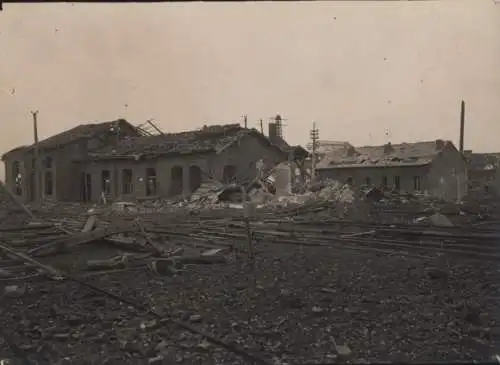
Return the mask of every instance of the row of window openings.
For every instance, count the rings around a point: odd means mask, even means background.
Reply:
[[[154,196],[157,192],[157,183],[156,168],[146,168],[146,196]],[[133,182],[133,173],[131,169],[123,169],[121,177],[121,190],[122,194],[132,194],[134,189]],[[106,195],[111,195],[111,172],[108,170],[102,170],[101,175],[101,190]],[[194,174],[193,180],[190,187],[192,191],[196,190],[201,185],[201,170],[196,167],[192,167],[196,171],[190,171],[190,175]],[[172,176],[179,186],[175,186],[174,189],[178,194],[182,188],[182,168],[174,168],[172,171]],[[236,167],[231,165],[226,165],[223,173],[225,182],[233,181],[236,177]]]
[[[417,191],[421,189],[421,181],[420,176],[414,176],[413,179],[413,186],[414,190],[418,190]],[[394,188],[398,191],[401,187],[401,180],[400,176],[394,176]],[[382,179],[382,186],[388,186],[388,179],[385,175]],[[365,185],[370,186],[372,185],[372,181],[370,177],[366,177],[365,180]],[[353,185],[354,181],[352,177],[348,177],[347,182],[348,184]]]
[[[157,188],[156,171],[154,168],[146,168],[146,196],[152,196],[156,195]],[[121,190],[122,194],[133,194],[133,173],[131,169],[123,169],[122,172],[122,183]],[[102,170],[101,175],[101,189],[103,193],[107,195],[111,194],[111,172],[108,170]]]
[[[15,161],[12,167],[13,175],[15,180],[14,187],[14,194],[21,196],[22,194],[22,183],[23,177],[21,173],[21,167],[19,161]],[[44,196],[53,196],[53,179],[51,171],[45,171],[43,177],[44,175]],[[52,169],[53,165],[53,161],[51,157],[47,157],[42,160],[42,165],[44,169]],[[36,168],[36,159],[32,159],[31,167],[34,171]],[[31,178],[32,179],[34,184],[37,176],[32,173]]]
[[[52,196],[54,191],[53,186],[53,176],[51,171],[46,171],[43,176],[44,180],[43,187],[45,196]],[[14,194],[20,196],[22,195],[22,175],[18,172],[15,179],[14,190]],[[30,178],[32,179],[32,186],[34,186],[36,182],[36,174],[32,173]]]

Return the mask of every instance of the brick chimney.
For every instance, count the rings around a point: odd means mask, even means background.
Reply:
[[[435,147],[437,151],[439,151],[443,149],[445,145],[445,141],[441,139],[437,139],[435,142]]]
[[[394,148],[392,146],[391,142],[389,142],[385,145],[384,146],[384,154],[390,154],[394,152]]]
[[[268,127],[268,138],[272,141],[270,142],[275,142],[277,139],[277,132],[276,123],[272,122],[269,122]]]

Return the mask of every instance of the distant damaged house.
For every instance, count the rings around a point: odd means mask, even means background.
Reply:
[[[42,167],[44,179],[43,186],[44,196],[51,196],[54,200],[87,201],[99,202],[104,196],[108,199],[133,199],[145,197],[165,197],[191,193],[198,189],[203,182],[212,179],[223,181],[241,180],[254,178],[257,174],[258,161],[263,162],[265,166],[272,166],[289,158],[290,152],[272,143],[270,139],[253,129],[246,129],[237,124],[205,126],[199,130],[150,136],[141,135],[140,131],[126,121],[121,120],[112,124],[105,123],[80,126],[61,134],[67,135],[65,145],[52,144],[50,149],[44,147],[52,137],[40,143],[42,161],[51,160],[50,168],[45,162]],[[36,190],[34,182],[33,146],[11,151],[3,156],[6,168],[6,184],[25,201],[35,200]],[[85,130],[86,134],[80,135],[74,131]]]
[[[393,144],[389,143],[382,146],[375,146],[355,147],[350,145],[331,150],[317,165],[318,174],[321,179],[332,179],[359,186],[378,186],[407,192],[424,191],[447,200],[461,199],[467,190],[467,166],[464,157],[455,147],[452,142],[438,139],[434,141],[411,143]]]
[[[469,150],[463,152],[467,161],[468,171],[468,186],[469,190],[486,192],[492,188],[498,190],[498,179],[500,163],[500,153],[474,153]]]

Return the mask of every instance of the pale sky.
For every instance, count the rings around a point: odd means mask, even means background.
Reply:
[[[467,101],[465,148],[483,152],[500,151],[500,6],[489,0],[445,0],[441,1],[397,2],[328,2],[121,4],[5,4],[0,16],[0,118],[3,127],[0,136],[0,149],[2,153],[18,145],[33,142],[31,110],[39,109],[39,135],[43,138],[83,122],[114,120],[121,116],[137,125],[152,117],[166,133],[196,128],[205,124],[240,121],[247,113],[250,125],[257,127],[258,118],[268,119],[279,112],[287,119],[284,134],[289,143],[306,145],[313,120],[317,123],[321,139],[348,141],[356,145],[408,142],[419,140],[451,139],[458,145],[460,99]]]

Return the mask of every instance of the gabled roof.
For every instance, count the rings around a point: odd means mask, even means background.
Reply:
[[[129,127],[133,129],[137,129],[124,119],[118,119],[118,120],[96,123],[81,124],[75,127],[52,136],[38,142],[38,147],[42,150],[47,150],[56,149],[80,140],[94,137],[107,132],[114,128],[120,128]],[[35,145],[26,146],[18,147],[6,153],[2,157],[2,159],[11,153],[20,151],[27,152],[31,150]]]
[[[437,140],[433,141],[429,141],[412,143],[388,144],[380,146],[346,147],[341,146],[337,149],[327,153],[324,159],[318,163],[317,169],[357,167],[405,166],[422,166],[431,163],[434,159],[452,141]]]
[[[206,153],[219,153],[231,146],[242,138],[250,135],[254,136],[271,147],[283,152],[279,147],[271,143],[269,139],[256,130],[244,128],[239,124],[227,124],[225,125],[217,125],[205,126],[198,130],[189,131],[178,133],[171,133],[155,136],[148,136],[132,138],[124,138],[119,141],[117,145],[107,147],[91,152],[90,157],[97,159],[124,158],[153,157],[173,155],[184,155]]]

